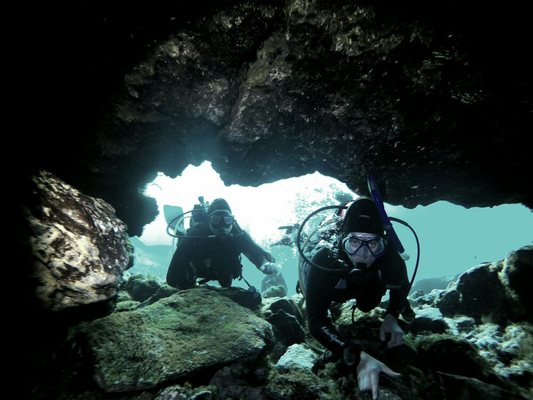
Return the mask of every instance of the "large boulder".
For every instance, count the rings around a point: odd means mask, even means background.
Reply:
[[[115,211],[111,205],[101,199],[90,197],[80,192],[49,172],[42,171],[33,177],[32,201],[25,203],[25,216],[29,234],[30,259],[27,274],[33,278],[35,294],[44,308],[53,311],[58,311],[111,300],[117,295],[123,272],[132,265],[132,248],[129,242],[126,225],[115,216]]]
[[[511,252],[505,261],[504,266],[500,274],[500,279],[504,284],[506,288],[506,292],[512,304],[515,318],[524,318],[533,323],[533,295],[531,289],[531,282],[533,282],[533,245],[529,245],[515,251]]]
[[[242,360],[257,357],[267,345],[273,341],[272,325],[258,317],[254,313],[215,291],[204,288],[196,288],[179,292],[141,309],[115,313],[87,324],[81,329],[79,338],[81,343],[86,343],[88,352],[94,361],[94,376],[99,386],[107,392],[124,392],[156,387],[180,378],[191,378],[196,374]]]

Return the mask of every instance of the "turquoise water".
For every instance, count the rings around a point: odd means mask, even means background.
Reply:
[[[532,243],[533,239],[533,212],[522,205],[505,205],[489,208],[472,208],[468,209],[441,201],[426,207],[418,207],[412,210],[397,208],[395,216],[405,220],[414,227],[419,237],[422,249],[420,267],[417,277],[422,278],[458,274],[484,262],[496,261],[505,258],[509,252]],[[406,227],[396,225],[398,232],[413,258],[416,253],[414,242]],[[414,264],[411,260],[408,265]]]

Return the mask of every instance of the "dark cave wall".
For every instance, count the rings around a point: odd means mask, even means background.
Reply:
[[[160,171],[175,177],[189,164],[209,159],[228,184],[256,185],[317,170],[346,182],[356,192],[365,193],[367,173],[374,173],[380,181],[386,202],[412,207],[444,199],[467,207],[517,203],[533,206],[531,185],[525,185],[522,176],[531,174],[527,141],[532,132],[531,65],[527,53],[532,32],[522,3],[477,7],[456,2],[410,2],[280,1],[118,2],[89,2],[36,6],[25,20],[34,43],[32,49],[33,73],[25,76],[32,94],[27,108],[33,117],[22,125],[28,135],[17,135],[15,144],[24,156],[22,171],[31,174],[38,168],[47,169],[88,195],[104,198],[116,208],[118,217],[127,223],[131,234],[138,234],[156,212],[154,201],[143,197],[138,190]]]

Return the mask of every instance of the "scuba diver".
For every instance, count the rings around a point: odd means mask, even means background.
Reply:
[[[356,300],[356,307],[363,312],[367,312],[377,307],[388,290],[390,297],[385,316],[380,329],[380,339],[385,342],[388,337],[387,347],[392,348],[403,344],[404,332],[398,323],[399,314],[406,320],[414,320],[414,314],[408,302],[407,297],[411,286],[409,281],[405,262],[391,238],[374,200],[367,197],[361,197],[346,206],[329,206],[322,209],[337,208],[337,214],[324,229],[320,230],[319,239],[314,246],[307,245],[304,250],[299,246],[300,253],[303,258],[299,268],[299,288],[304,296],[310,333],[336,357],[342,359],[347,366],[356,369],[358,384],[361,391],[372,391],[372,399],[377,399],[379,378],[381,372],[391,377],[401,376],[386,365],[372,356],[358,343],[341,336],[334,326],[328,314],[329,308],[332,302],[345,302],[352,299]]]
[[[245,255],[260,271],[267,275],[281,275],[280,269],[272,255],[255,243],[248,233],[241,229],[232,214],[230,206],[225,199],[219,198],[214,200],[208,205],[207,209],[203,208],[203,198],[199,198],[202,206],[193,208],[190,227],[185,234],[179,236],[179,240],[167,272],[167,283],[171,286],[181,289],[193,288],[199,283],[205,283],[211,280],[216,280],[223,287],[230,287],[234,279],[243,279],[242,274],[241,254]],[[255,289],[245,280],[250,289]],[[197,278],[203,278],[198,283]]]

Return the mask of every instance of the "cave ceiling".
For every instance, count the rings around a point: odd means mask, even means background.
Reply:
[[[64,5],[39,5],[26,20],[32,41],[25,41],[24,49],[33,72],[27,77],[30,93],[25,91],[28,135],[16,135],[24,154],[24,171],[47,169],[88,195],[100,197],[111,203],[132,234],[139,234],[143,225],[153,219],[156,209],[153,199],[143,197],[139,190],[160,171],[175,177],[188,165],[210,160],[226,184],[257,185],[317,171],[343,181],[355,192],[365,194],[367,174],[378,177],[385,201],[409,207],[445,200],[468,207],[518,203],[533,207],[529,140],[532,134],[533,104],[530,54],[532,31],[525,3],[469,6],[457,1],[424,2],[420,1],[203,1],[196,1],[86,2]]]

